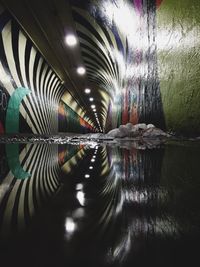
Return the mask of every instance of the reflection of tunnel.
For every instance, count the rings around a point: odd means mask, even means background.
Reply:
[[[196,135],[200,133],[199,84],[199,34],[200,30],[199,17],[199,1],[143,0],[125,1],[121,0],[83,1],[76,0],[24,1],[1,0],[0,13],[0,133],[5,132],[6,117],[9,110],[9,100],[15,90],[21,87],[29,89],[31,93],[24,98],[20,107],[19,124],[19,132],[24,133],[31,133],[48,134],[60,132],[82,132],[107,131],[120,125],[129,122],[135,123],[140,122],[152,123],[161,128],[187,135]],[[77,43],[74,47],[67,45],[65,38],[70,34],[75,35]],[[76,69],[82,65],[87,72],[82,75],[78,74]],[[91,89],[90,93],[85,92],[86,88]]]

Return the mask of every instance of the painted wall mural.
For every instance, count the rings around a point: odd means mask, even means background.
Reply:
[[[0,134],[7,133],[19,133],[50,134],[58,132],[58,117],[60,100],[63,94],[66,90],[62,84],[59,78],[42,56],[11,15],[7,11],[0,7],[0,84]],[[29,92],[19,103],[20,97],[17,92],[21,88],[25,88]],[[84,130],[84,125],[78,125],[78,119],[77,122],[76,130],[80,131]],[[72,131],[69,123],[66,128],[63,126],[62,131]],[[74,115],[76,118],[76,110],[74,110]],[[12,96],[13,97],[12,104],[11,101]],[[14,111],[12,108],[16,106]],[[17,127],[13,127],[16,123]],[[93,129],[90,127],[86,129]],[[71,120],[68,122],[71,124]]]
[[[63,132],[86,133],[94,131],[92,125],[91,125],[83,118],[78,115],[74,110],[61,100],[59,106],[59,132]]]
[[[79,36],[84,60],[88,75],[90,81],[97,83],[102,88],[107,91],[111,98],[108,112],[108,116],[106,128],[107,130],[129,122],[135,123],[142,122],[151,122],[164,129],[165,125],[157,68],[156,45],[156,8],[160,5],[162,1],[151,1],[147,0],[143,1],[138,0],[132,1],[116,1],[106,0],[100,2],[92,1],[88,1],[84,4],[79,1],[72,1],[73,9],[73,15],[76,22],[77,32]]]

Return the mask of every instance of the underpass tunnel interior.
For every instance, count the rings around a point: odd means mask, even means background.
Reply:
[[[61,132],[85,133],[94,132],[106,132],[129,122],[133,124],[142,123],[151,123],[164,130],[186,136],[200,135],[200,83],[199,79],[200,39],[200,2],[196,0],[131,0],[103,0],[99,1],[89,0],[51,0],[45,1],[33,0],[0,0],[0,134],[15,133],[54,134]]]

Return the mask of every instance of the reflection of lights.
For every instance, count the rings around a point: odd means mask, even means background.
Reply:
[[[88,94],[92,91],[88,88],[86,88],[85,91],[86,94]]]
[[[80,207],[78,208],[74,211],[72,215],[74,219],[79,219],[83,217],[85,213],[84,208]]]
[[[80,183],[76,185],[76,190],[82,190],[83,188],[83,184]]]
[[[75,230],[76,226],[72,218],[68,217],[67,219],[66,217],[65,226],[65,230],[69,233],[73,233]]]
[[[76,196],[80,204],[80,205],[84,206],[85,202],[85,200],[84,193],[82,191],[78,191],[80,192],[77,192]]]
[[[90,148],[94,149],[96,146],[97,142],[90,141],[89,144]]]
[[[85,68],[80,66],[80,67],[77,68],[77,73],[81,75],[84,75],[86,71]]]
[[[96,157],[94,154],[93,158],[95,159]]]
[[[90,166],[89,169],[93,169],[93,166]]]
[[[77,40],[75,36],[72,34],[70,34],[66,36],[65,40],[68,46],[75,46],[77,44]]]
[[[85,178],[90,178],[90,175],[89,174],[85,174]]]

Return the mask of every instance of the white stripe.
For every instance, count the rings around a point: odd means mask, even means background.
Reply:
[[[8,66],[13,78],[16,84],[18,88],[19,87],[21,86],[20,80],[19,80],[16,68],[16,66],[13,53],[12,42],[11,22],[9,22],[4,28],[2,32],[2,36],[4,48],[7,60]]]

